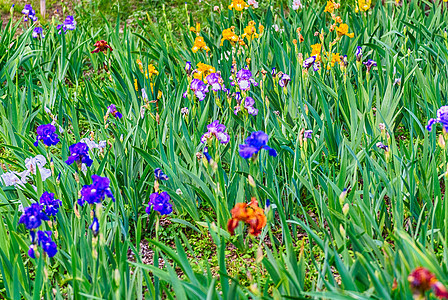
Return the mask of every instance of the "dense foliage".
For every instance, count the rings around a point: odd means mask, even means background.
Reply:
[[[156,299],[163,298],[194,299],[423,299],[448,298],[448,199],[447,195],[448,83],[448,10],[445,2],[419,0],[383,2],[357,1],[354,5],[295,0],[276,8],[256,1],[231,0],[224,6],[211,7],[201,25],[189,13],[196,8],[183,5],[183,21],[192,27],[175,31],[172,17],[163,14],[156,25],[151,18],[136,20],[137,27],[124,26],[118,17],[116,23],[90,24],[66,13],[60,21],[41,23],[32,5],[12,12],[9,22],[0,30],[0,215],[0,299]]]

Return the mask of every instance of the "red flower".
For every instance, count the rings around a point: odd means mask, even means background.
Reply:
[[[423,267],[418,267],[412,271],[408,277],[408,280],[410,284],[411,288],[414,292],[418,292],[423,295],[426,291],[430,290],[432,286],[437,280],[434,274],[432,273],[427,269]]]
[[[104,52],[106,54],[108,48],[112,53],[113,50],[111,46],[104,40],[99,40],[101,41],[97,41],[94,45],[96,48],[92,51],[90,52],[93,53]]]
[[[441,299],[448,299],[448,290],[441,282],[437,280],[436,276],[427,269],[423,267],[418,267],[408,276],[408,280],[410,284],[411,288],[415,294],[419,294],[422,296],[431,289],[433,290],[435,296]]]
[[[437,281],[432,285],[432,288],[434,292],[435,296],[441,299],[448,299],[448,291],[447,289],[441,282]]]
[[[267,220],[263,210],[258,205],[257,200],[253,197],[250,203],[237,203],[231,211],[232,217],[228,222],[228,231],[233,235],[235,229],[240,221],[247,223],[249,226],[249,232],[251,235],[258,236],[261,232],[262,228],[266,225]]]

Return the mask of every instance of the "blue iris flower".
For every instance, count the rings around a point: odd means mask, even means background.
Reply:
[[[167,192],[166,192],[159,193],[152,193],[150,196],[150,200],[148,203],[148,208],[147,206],[146,211],[149,215],[152,211],[153,210],[157,211],[162,215],[167,215],[171,213],[172,211],[172,206],[170,202],[169,203],[170,198],[169,194]]]
[[[88,153],[89,149],[88,145],[82,142],[81,142],[74,144],[69,147],[69,150],[71,154],[65,162],[69,165],[70,165],[74,162],[84,163],[88,166],[91,166],[93,162],[94,161],[90,158]]]
[[[30,205],[32,206],[27,207],[22,215],[19,220],[19,224],[25,224],[26,228],[29,229],[34,229],[39,227],[42,223],[42,221],[49,220],[48,216],[43,212],[43,206],[37,203],[34,203]]]
[[[50,193],[46,191],[45,191],[40,198],[40,204],[45,206],[45,214],[48,216],[53,216],[57,214],[58,213],[58,209],[62,203],[62,201],[54,198],[54,193]]]
[[[57,246],[55,242],[51,239],[52,232],[50,231],[38,231],[37,236],[38,234],[38,240],[39,244],[42,248],[48,255],[49,257],[53,257],[57,252]]]
[[[270,156],[277,156],[277,152],[272,148],[267,145],[268,140],[269,138],[267,134],[262,131],[258,131],[253,133],[245,140],[245,144],[239,145],[239,153],[241,157],[247,159],[253,156],[263,149],[267,150]]]
[[[48,146],[56,145],[59,141],[58,135],[56,133],[56,128],[54,125],[50,124],[44,124],[37,127],[37,135],[35,143],[34,141],[34,146],[38,146],[39,139],[40,140],[42,140],[45,145]]]
[[[97,175],[92,175],[93,184],[89,185],[84,185],[81,191],[81,198],[77,200],[79,205],[83,206],[86,201],[89,204],[101,203],[101,202],[106,196],[110,198],[114,201],[116,201],[109,187],[110,183],[109,179],[105,177],[101,177]]]

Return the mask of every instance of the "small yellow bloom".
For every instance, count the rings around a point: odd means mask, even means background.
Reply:
[[[336,16],[333,18],[335,22],[340,24],[343,23],[342,18],[340,16]]]
[[[249,6],[244,0],[233,0],[231,4],[227,7],[231,10],[234,9],[237,11],[241,11]]]
[[[331,53],[331,67],[335,67],[334,66],[335,63],[339,63],[341,61],[340,56],[340,54],[338,53]]]
[[[231,27],[223,30],[222,35],[224,37],[222,37],[220,45],[222,46],[224,41],[227,40],[233,45],[237,42],[238,42],[239,38],[235,33],[234,31],[235,27],[233,26]]]
[[[202,80],[210,74],[216,72],[216,69],[210,65],[205,64],[200,62],[200,63],[197,64],[197,68],[194,73],[194,78]]]
[[[340,5],[339,4],[332,1],[327,1],[327,2],[324,12],[327,12],[331,14],[333,13],[335,9],[339,8]]]
[[[339,27],[336,27],[336,31],[339,37],[343,37],[341,36],[345,35],[349,37],[352,38],[354,37],[354,33],[348,33],[348,25],[344,23],[340,24]]]
[[[136,61],[138,65],[141,72],[142,74],[143,72],[143,65],[140,59],[137,59]]]
[[[198,50],[204,49],[207,53],[210,49],[206,44],[203,37],[199,36],[197,36],[194,42],[194,44],[192,48],[192,50],[195,54]]]
[[[134,83],[135,91],[138,91],[138,84],[137,79],[134,79]]]
[[[311,45],[312,53],[311,51],[311,56],[317,56],[321,53],[322,45],[319,43]]]
[[[151,76],[154,75],[158,75],[159,73],[156,69],[153,64],[150,64],[148,67],[149,78],[153,77]]]
[[[190,27],[190,31],[195,32],[197,34],[199,34],[201,27],[200,23],[196,23],[196,26],[194,27]]]
[[[359,10],[364,12],[370,9],[371,5],[371,0],[358,0],[358,2]]]
[[[244,32],[241,37],[244,39],[245,38],[249,39],[247,40],[250,41],[254,39],[254,38],[258,38],[259,36],[257,32],[256,33],[255,23],[254,21],[250,21],[247,27],[245,27]]]

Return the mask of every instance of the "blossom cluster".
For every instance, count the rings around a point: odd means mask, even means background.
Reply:
[[[24,211],[19,220],[19,224],[24,224],[26,228],[30,230],[31,242],[28,253],[31,258],[36,258],[37,248],[39,244],[49,257],[53,257],[57,252],[57,244],[51,239],[52,231],[37,231],[37,237],[36,234],[36,229],[40,227],[43,223],[43,221],[49,221],[51,216],[55,216],[58,212],[59,208],[62,204],[61,200],[55,199],[54,193],[44,192],[40,198],[40,202],[31,204],[30,206],[24,209]]]

